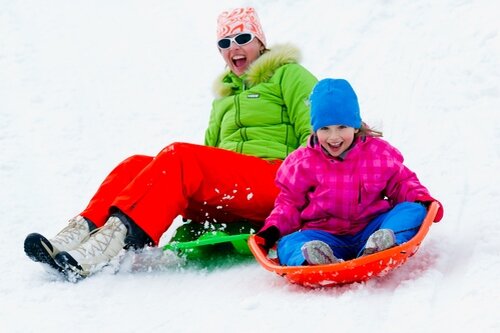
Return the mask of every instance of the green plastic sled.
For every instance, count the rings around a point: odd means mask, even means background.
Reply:
[[[255,232],[254,228],[247,222],[243,222],[224,224],[203,224],[193,222],[182,225],[178,228],[169,243],[164,246],[162,250],[170,250],[185,256],[190,259],[201,259],[210,255],[216,252],[233,252],[243,255],[252,255],[247,243],[249,236]]]

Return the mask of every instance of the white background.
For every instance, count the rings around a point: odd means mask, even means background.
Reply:
[[[368,1],[219,1],[115,1],[26,1],[0,0],[0,331],[5,332],[136,332],[140,330],[171,332],[453,332],[499,332],[500,227],[498,222],[500,141],[499,110],[500,45],[497,2],[493,1]],[[154,155],[173,140],[201,143],[211,107],[213,81],[225,68],[215,45],[216,17],[221,10],[241,5],[256,6],[270,46],[290,41],[302,50],[303,65],[318,77],[348,78],[357,92],[364,120],[384,131],[386,138],[404,153],[408,165],[445,207],[445,219],[433,225],[419,252],[403,266],[385,277],[343,287],[311,290],[296,286],[265,270],[252,260],[215,269],[167,267],[146,273],[129,272],[117,266],[74,285],[50,274],[24,256],[23,243],[26,234],[37,231],[51,238],[85,205],[106,174],[123,158],[137,153]]]

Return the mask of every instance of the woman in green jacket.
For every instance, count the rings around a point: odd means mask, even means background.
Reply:
[[[136,155],[124,160],[107,176],[84,211],[69,221],[69,225],[50,240],[37,233],[29,234],[24,243],[25,252],[32,260],[50,265],[64,274],[87,276],[104,266],[124,248],[141,248],[147,245],[157,245],[161,237],[178,215],[202,223],[208,222],[229,223],[242,220],[253,221],[259,228],[272,209],[278,192],[274,184],[275,174],[282,160],[291,152],[305,143],[311,131],[308,107],[306,102],[317,79],[298,63],[298,51],[288,44],[267,49],[266,40],[254,8],[240,8],[220,14],[218,21],[218,48],[227,65],[227,70],[216,83],[217,98],[214,100],[204,145],[173,143],[162,150],[155,157]]]

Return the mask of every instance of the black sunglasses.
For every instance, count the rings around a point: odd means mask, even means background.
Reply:
[[[233,37],[227,37],[220,39],[217,43],[219,48],[222,49],[226,49],[230,47],[231,46],[231,42],[235,42],[237,44],[241,46],[245,45],[251,42],[255,37],[252,33],[241,33]]]

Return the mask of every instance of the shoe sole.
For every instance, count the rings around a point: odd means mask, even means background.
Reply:
[[[50,243],[45,237],[41,235],[36,233],[32,233],[27,236],[24,243],[24,250],[27,256],[33,261],[48,265],[52,268],[60,272],[62,271],[61,267],[56,263],[51,253],[51,249]]]
[[[73,257],[69,253],[62,251],[55,256],[54,261],[60,268],[62,272],[68,280],[72,282],[76,282],[79,280],[84,279],[87,275],[83,273],[83,269]]]

